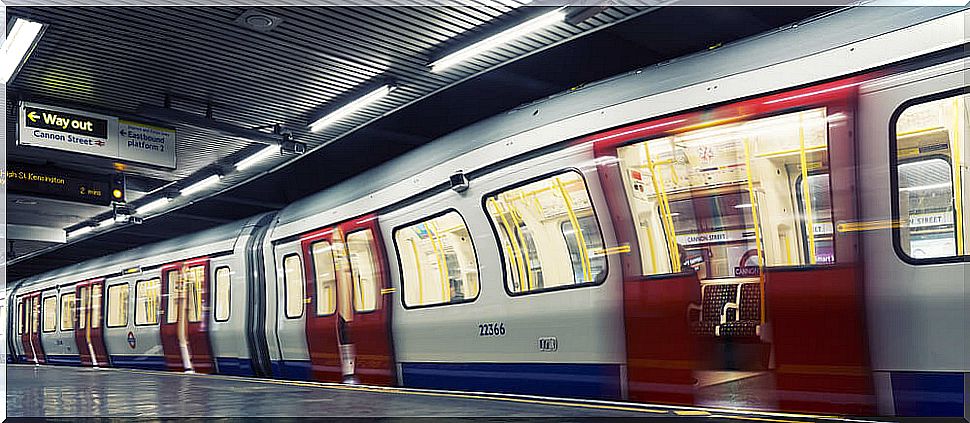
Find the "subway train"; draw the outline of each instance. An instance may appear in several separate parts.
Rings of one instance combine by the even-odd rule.
[[[381,166],[268,214],[74,265],[16,282],[7,299],[8,346],[14,361],[31,364],[137,368],[327,382],[842,415],[968,416],[970,384],[970,251],[970,174],[966,8],[854,7],[823,15],[777,31],[631,72],[531,103],[449,134]]]

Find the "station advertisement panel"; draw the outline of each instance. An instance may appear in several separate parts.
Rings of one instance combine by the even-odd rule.
[[[160,126],[126,120],[122,120],[117,117],[56,106],[44,105],[22,101],[19,113],[19,144],[111,158],[123,161],[169,168],[176,168],[176,149],[177,137],[176,130]]]

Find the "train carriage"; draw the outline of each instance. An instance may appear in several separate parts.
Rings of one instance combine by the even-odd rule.
[[[129,366],[307,380],[839,414],[968,415],[967,255],[970,196],[965,192],[968,164],[964,9],[933,8],[851,8],[773,33],[621,76],[531,104],[465,128],[395,160],[268,215],[21,281],[10,295],[10,342],[18,360],[34,363]]]

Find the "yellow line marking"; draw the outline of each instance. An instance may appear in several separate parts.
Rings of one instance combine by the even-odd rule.
[[[685,416],[706,416],[710,415],[710,413],[705,411],[691,410],[683,410],[681,411],[674,411],[675,414]]]

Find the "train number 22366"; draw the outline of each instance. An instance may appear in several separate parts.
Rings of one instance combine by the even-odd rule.
[[[484,323],[478,325],[480,331],[479,336],[503,336],[507,333],[503,322],[500,323]]]

